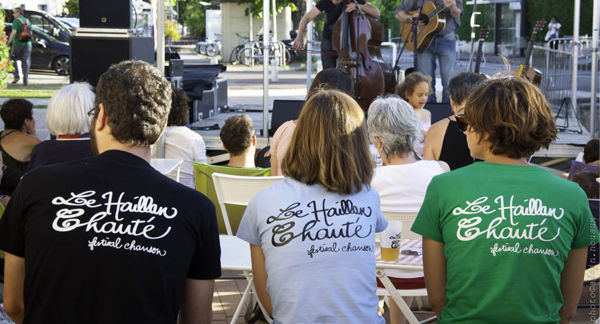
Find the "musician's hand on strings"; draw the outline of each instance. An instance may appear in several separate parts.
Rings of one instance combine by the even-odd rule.
[[[349,13],[355,10],[356,8],[356,4],[353,2],[349,2],[346,6],[345,12],[348,13]]]
[[[294,50],[298,51],[302,50],[304,43],[303,39],[303,35],[301,35],[299,34],[296,38],[292,44],[292,46]]]

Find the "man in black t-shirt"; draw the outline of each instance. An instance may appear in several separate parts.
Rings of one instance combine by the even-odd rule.
[[[326,20],[323,28],[323,32],[321,44],[321,57],[323,69],[336,68],[337,57],[332,45],[332,34],[334,26],[344,10],[344,0],[320,0],[314,7],[303,16],[298,27],[298,31],[297,36],[293,43],[294,50],[301,50],[304,43],[304,35],[308,23],[315,19],[323,10],[326,14]],[[358,0],[359,6],[362,11],[371,16],[378,18],[380,14],[379,10],[374,6],[362,0]],[[345,6],[345,12],[351,12],[356,9],[356,3],[350,0]]]
[[[207,323],[211,322],[214,279],[220,276],[220,248],[214,206],[205,196],[164,176],[150,166],[151,145],[157,140],[166,125],[171,102],[171,86],[155,67],[140,61],[126,61],[113,66],[101,76],[96,91],[95,107],[90,112],[92,149],[98,156],[78,161],[41,167],[26,174],[15,191],[0,223],[0,248],[6,252],[4,299],[5,312],[17,323],[176,323],[179,316],[179,323]]]

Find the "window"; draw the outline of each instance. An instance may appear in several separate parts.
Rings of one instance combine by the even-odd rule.
[[[45,4],[39,4],[38,6],[38,10],[41,11],[47,12],[47,5]]]

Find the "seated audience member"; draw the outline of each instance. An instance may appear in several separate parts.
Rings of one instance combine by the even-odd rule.
[[[418,118],[410,105],[399,97],[377,98],[370,106],[367,123],[371,142],[375,145],[383,161],[383,166],[376,168],[371,185],[379,193],[381,201],[381,209],[385,211],[402,212],[418,212],[423,201],[427,187],[433,177],[450,170],[446,162],[438,161],[416,160],[414,152],[414,142],[419,134]],[[423,273],[417,274],[413,272],[409,275],[404,274],[391,276],[411,279],[400,279],[392,278],[392,281],[397,288],[413,289],[425,288]],[[399,323],[403,322],[403,316],[391,298],[390,301],[390,318],[392,323]],[[409,305],[412,301],[412,297],[407,297],[406,300]]]
[[[33,104],[25,99],[10,99],[2,104],[0,111],[0,116],[4,123],[5,129],[0,134],[0,151],[3,163],[5,167],[16,169],[23,173],[27,171],[27,167],[31,157],[32,150],[40,141],[36,136],[35,120],[33,114]]]
[[[206,163],[207,161],[205,144],[201,135],[185,126],[189,123],[189,99],[182,89],[173,89],[171,111],[170,109],[167,127],[164,134],[165,142],[165,158],[172,159],[180,159],[184,161],[181,166],[179,182],[194,190],[194,183],[193,162]],[[176,180],[178,171],[174,170],[168,176],[172,179]]]
[[[152,144],[157,141],[166,126],[171,102],[171,85],[155,67],[140,61],[125,61],[112,66],[99,78],[91,124],[91,144],[95,157],[38,168],[27,173],[16,190],[0,222],[0,249],[5,251],[4,309],[15,323],[207,323],[211,322],[214,279],[220,276],[220,247],[213,205],[205,196],[162,175],[149,164]]]
[[[51,98],[47,108],[46,121],[46,125],[50,133],[56,137],[56,139],[46,140],[35,146],[32,153],[30,162],[28,166],[28,170],[32,170],[38,167],[45,165],[76,160],[92,156],[89,134],[89,118],[87,114],[93,109],[95,96],[89,83],[79,83],[77,82],[60,88]]]
[[[588,198],[589,206],[597,226],[599,225],[600,193],[599,183],[597,181],[598,173],[595,173],[587,171],[580,171],[573,176],[571,180],[579,185],[585,192]],[[586,269],[598,265],[599,259],[600,245],[596,244],[588,247],[588,252],[586,265]],[[600,271],[600,269],[595,270]]]
[[[378,193],[370,187],[373,170],[373,164],[369,153],[367,133],[362,108],[349,96],[337,90],[322,90],[312,95],[306,102],[297,122],[297,127],[282,165],[284,180],[260,192],[250,201],[236,235],[251,244],[253,276],[259,299],[277,323],[384,323],[383,318],[377,315],[378,299],[376,295],[375,258],[375,233],[383,230],[388,225],[380,210]]]
[[[354,90],[352,78],[347,74],[337,69],[332,68],[330,69],[325,69],[317,73],[311,84],[311,86],[307,94],[307,99],[314,93],[318,92],[321,89],[337,89],[349,95],[353,94]],[[292,136],[296,126],[296,120],[292,120],[284,123],[277,129],[271,141],[271,149],[270,151],[272,175],[282,175],[281,170],[281,164],[283,160],[283,157],[289,147]]]
[[[223,147],[230,155],[229,163],[226,166],[240,168],[255,168],[254,157],[255,159],[256,145],[256,136],[254,133],[254,128],[252,119],[247,115],[236,115],[226,119],[225,123],[220,132],[220,136]]]
[[[234,175],[247,176],[271,176],[271,170],[267,168],[256,168],[254,162],[256,147],[256,137],[254,133],[253,121],[248,115],[235,115],[227,119],[220,132],[220,136],[224,149],[230,153],[230,159],[227,166],[223,166],[194,163],[195,184],[195,188],[206,196],[213,202],[216,207],[218,227],[221,234],[227,234],[226,228],[219,203],[216,194],[212,178],[212,174],[216,172]],[[245,206],[233,205],[226,205],[227,213],[232,230],[232,234],[235,234],[245,209]]]
[[[598,139],[592,139],[586,144],[584,148],[583,161],[584,163],[592,165],[600,166],[599,152],[600,148],[600,140]]]
[[[582,289],[587,247],[598,242],[599,236],[584,193],[576,184],[556,176],[545,170],[527,163],[526,158],[542,148],[547,148],[556,137],[557,131],[553,114],[540,90],[529,82],[520,78],[509,77],[486,81],[472,91],[465,104],[464,113],[456,116],[459,127],[466,133],[467,141],[472,156],[483,160],[457,170],[434,177],[428,188],[424,202],[411,230],[423,236],[424,271],[429,300],[441,323],[568,323],[575,313]]]
[[[455,115],[463,112],[465,100],[473,88],[484,81],[479,74],[468,72],[462,72],[449,81],[450,102],[454,115],[441,120],[432,125],[425,138],[423,158],[427,160],[436,160],[446,162],[452,170],[468,165],[474,162],[470,154],[467,144],[465,134],[460,131],[456,125]]]
[[[415,151],[419,156],[423,156],[424,138],[431,126],[431,112],[424,108],[428,101],[428,95],[432,92],[431,85],[431,77],[419,72],[412,72],[407,75],[406,74],[404,79],[396,88],[396,94],[408,102],[414,109],[418,117],[421,135],[417,140],[415,144]]]

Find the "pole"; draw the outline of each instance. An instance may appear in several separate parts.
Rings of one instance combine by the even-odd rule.
[[[249,25],[249,42],[252,42],[253,40],[253,21],[252,10],[252,6],[250,3],[248,7]]]
[[[156,39],[156,43],[157,67],[160,73],[164,76],[165,58],[165,39],[164,35],[165,17],[165,11],[164,0],[156,0],[156,26],[155,24],[156,32],[155,31]],[[158,158],[165,158],[165,151],[164,132],[159,138],[156,143],[156,149],[155,153]]]
[[[307,40],[306,63],[306,87],[308,93],[312,82],[312,55],[313,29],[314,25],[312,21],[307,24],[307,34],[306,38]],[[307,0],[306,5],[306,9],[308,13],[313,7],[313,0]]]
[[[269,23],[270,15],[269,11],[270,7],[270,3],[267,1],[263,1],[263,137],[268,137],[268,108],[269,100],[268,96],[269,78],[269,39],[270,41],[269,32],[270,28]]]
[[[580,0],[574,0],[574,16],[573,29],[572,64],[572,69],[571,92],[571,103],[575,110],[577,117],[579,114],[579,107],[577,103],[577,92],[578,62],[579,48],[580,14]]]
[[[596,101],[598,86],[598,54],[599,50],[598,45],[600,35],[600,0],[594,0],[593,9],[594,16],[593,17],[592,49],[591,79],[591,95],[590,114],[591,118],[590,127],[590,139],[597,138],[597,106]]]
[[[277,48],[278,55],[274,57],[272,72],[272,81],[277,83],[278,79],[278,73],[279,57],[280,54],[281,58],[281,62],[283,62],[285,58],[284,59],[285,54],[281,51],[282,49],[278,46],[277,39],[277,33],[276,10],[276,0],[272,0],[272,7],[273,5],[272,12],[273,20],[272,24],[273,36],[272,40],[269,44],[273,44],[273,48]]]

